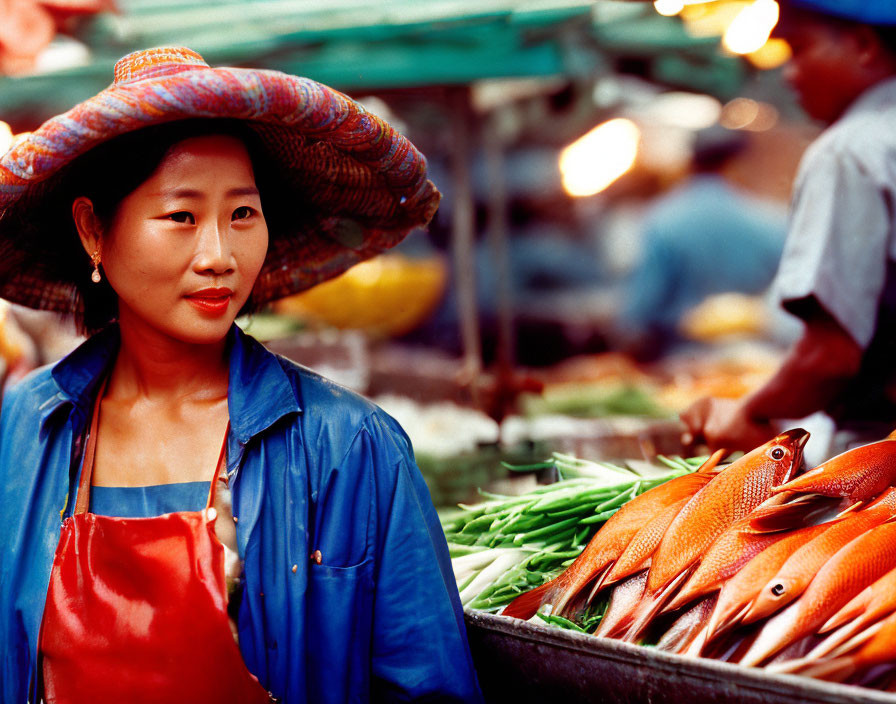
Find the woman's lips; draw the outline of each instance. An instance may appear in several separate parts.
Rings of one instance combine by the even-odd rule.
[[[229,306],[233,293],[230,289],[204,289],[185,296],[186,300],[202,312],[213,315],[221,315],[225,313]]]

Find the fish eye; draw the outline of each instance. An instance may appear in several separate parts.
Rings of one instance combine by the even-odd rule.
[[[784,449],[776,445],[770,452],[770,456],[775,460],[780,460],[784,457],[786,453]]]
[[[785,587],[782,583],[777,583],[771,587],[771,591],[774,596],[781,596],[785,591]]]

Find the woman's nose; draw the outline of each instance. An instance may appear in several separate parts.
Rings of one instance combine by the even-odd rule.
[[[233,269],[232,252],[230,246],[227,227],[222,227],[218,222],[210,222],[199,230],[196,255],[194,259],[194,268],[200,272],[208,272],[218,274],[227,273]]]

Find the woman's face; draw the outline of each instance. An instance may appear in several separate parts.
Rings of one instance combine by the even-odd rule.
[[[104,274],[119,297],[119,318],[122,326],[136,322],[181,341],[201,344],[221,341],[248,298],[264,261],[268,244],[268,231],[247,149],[239,139],[222,134],[185,139],[171,148],[150,178],[122,200],[108,231],[104,232],[99,246]]]

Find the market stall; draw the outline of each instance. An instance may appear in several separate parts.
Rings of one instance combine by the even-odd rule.
[[[896,702],[889,639],[896,619],[896,572],[887,548],[894,541],[896,441],[886,440],[861,453],[831,459],[823,433],[812,427],[812,461],[838,474],[801,473],[808,432],[794,430],[748,455],[708,454],[678,416],[701,397],[744,399],[773,377],[794,334],[777,323],[760,291],[704,290],[670,334],[678,346],[644,361],[615,329],[621,298],[614,286],[635,260],[634,228],[624,220],[684,176],[695,133],[717,123],[746,139],[733,179],[766,196],[786,198],[798,158],[816,129],[804,121],[781,125],[792,108],[760,72],[785,60],[761,11],[772,1],[683,3],[672,12],[661,2],[585,1],[472,3],[345,0],[323,9],[312,3],[131,1],[78,27],[79,58],[63,69],[0,79],[0,117],[9,136],[104,86],[114,59],[136,47],[181,41],[210,60],[300,73],[366,98],[364,108],[406,120],[445,196],[433,233],[444,237],[445,250],[383,255],[238,323],[274,351],[370,398],[403,426],[446,535],[475,662],[487,701],[642,702]],[[761,43],[719,51],[720,37],[739,11],[757,14]],[[412,338],[449,303],[455,315],[447,325],[456,348],[448,352]],[[787,564],[801,581],[787,608],[773,604],[747,618],[763,587],[766,603],[781,596]],[[749,601],[737,602],[728,585],[764,565]],[[693,280],[703,281],[722,260],[711,243]],[[4,334],[0,351],[11,365],[21,354],[14,336]],[[807,545],[835,563],[816,558],[786,562]],[[673,308],[669,291],[657,307]],[[747,267],[732,256],[729,271]]]

